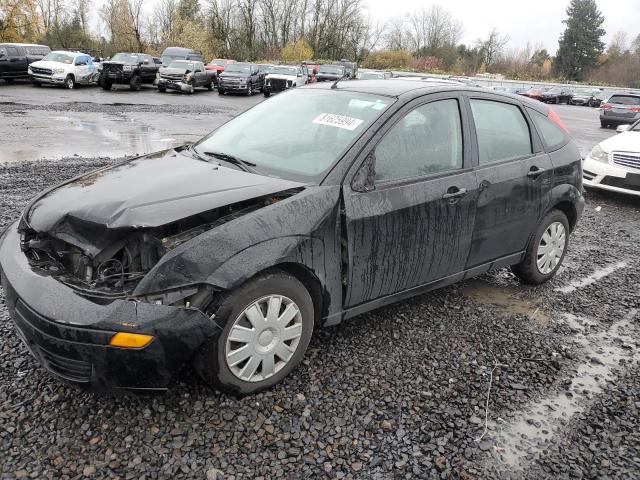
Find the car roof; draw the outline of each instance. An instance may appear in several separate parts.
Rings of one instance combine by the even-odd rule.
[[[516,100],[521,103],[541,112],[548,112],[549,108],[546,104],[518,95],[494,91],[484,88],[473,87],[465,85],[452,85],[447,83],[427,82],[422,82],[410,80],[393,79],[389,80],[349,80],[337,81],[336,90],[347,91],[398,98],[402,97],[410,99],[431,93],[446,92],[475,92],[496,97],[502,97]],[[335,82],[319,82],[304,87],[311,89],[331,89]]]

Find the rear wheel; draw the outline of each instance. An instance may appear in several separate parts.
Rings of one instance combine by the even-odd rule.
[[[142,84],[141,79],[139,75],[135,75],[131,78],[130,83],[130,90],[134,91],[138,91],[142,89]]]
[[[561,210],[553,210],[542,220],[528,246],[523,259],[519,264],[512,267],[513,272],[525,283],[532,284],[541,284],[552,278],[560,267],[566,254],[569,240],[569,224],[566,216]]]
[[[257,276],[209,307],[206,314],[215,316],[215,321],[224,328],[218,338],[207,343],[196,357],[195,367],[204,380],[214,388],[237,395],[251,394],[271,387],[279,382],[300,363],[308,346],[314,326],[314,312],[312,299],[306,288],[298,279],[283,271],[271,270]]]

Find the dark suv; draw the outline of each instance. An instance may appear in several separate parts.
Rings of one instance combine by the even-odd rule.
[[[608,98],[605,102],[601,104],[600,122],[602,128],[606,128],[623,124],[631,124],[640,119],[640,94],[634,93],[615,93]]]
[[[47,370],[68,382],[98,389],[165,389],[186,365],[193,368],[212,386],[240,396],[268,388],[279,382],[301,362],[315,327],[337,324],[364,312],[509,265],[524,284],[539,284],[553,278],[566,256],[570,237],[583,211],[581,155],[558,116],[543,103],[481,89],[398,80],[355,80],[341,85],[321,84],[286,91],[238,115],[195,144],[134,158],[71,180],[38,195],[0,238],[0,264],[6,304],[22,339]]]
[[[0,43],[0,78],[7,82],[11,82],[15,79],[29,79],[28,66],[34,62],[40,60],[51,51],[48,46],[31,44]]]
[[[154,84],[160,66],[152,56],[140,53],[117,53],[108,61],[102,62],[102,72],[100,76],[99,83],[104,90],[110,90],[112,86],[117,84],[129,86],[131,90],[140,90],[143,84]]]
[[[265,81],[266,74],[260,71],[258,65],[251,63],[239,63],[229,64],[219,76],[218,83],[218,91],[221,96],[227,93],[242,93],[249,96],[254,93],[262,91]]]

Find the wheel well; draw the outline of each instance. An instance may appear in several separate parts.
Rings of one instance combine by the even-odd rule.
[[[577,221],[577,212],[574,205],[568,201],[562,201],[555,205],[553,209],[557,209],[561,211],[565,214],[567,218],[569,223],[570,231],[573,231],[576,225]]]
[[[296,263],[283,263],[274,266],[292,275],[302,282],[305,287],[308,290],[314,304],[315,320],[316,326],[319,326],[322,319],[327,316],[326,307],[329,304],[325,300],[324,290],[320,281],[315,274],[306,267]]]

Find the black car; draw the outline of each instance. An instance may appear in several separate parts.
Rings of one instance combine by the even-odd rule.
[[[344,65],[336,65],[328,64],[326,65],[321,65],[316,76],[317,82],[321,82],[330,81],[334,82],[337,80],[348,78],[348,74]]]
[[[260,71],[259,65],[251,63],[240,62],[227,65],[224,71],[219,74],[218,81],[218,91],[221,96],[227,93],[242,93],[250,96],[255,93],[262,91],[265,81],[266,74]]]
[[[572,105],[584,106],[597,107],[602,101],[597,97],[603,93],[600,89],[579,89],[574,92],[572,97],[568,103]]]
[[[110,90],[114,84],[128,85],[131,90],[140,90],[143,84],[154,84],[160,66],[151,55],[139,53],[117,53],[108,61],[102,61],[102,71],[99,80],[99,84],[106,90]]]
[[[321,84],[289,90],[244,112],[195,144],[132,159],[73,179],[39,194],[0,238],[0,263],[6,304],[22,339],[45,368],[68,382],[97,389],[157,390],[167,388],[184,366],[192,366],[211,386],[240,395],[266,389],[286,377],[301,361],[315,327],[328,326],[382,306],[507,265],[526,283],[538,284],[553,278],[566,255],[569,238],[583,210],[581,156],[557,115],[539,102],[467,87],[370,80],[335,85]]]
[[[4,80],[8,83],[16,79],[29,79],[28,66],[35,61],[41,60],[51,51],[48,46],[31,44],[0,43],[0,79]]]
[[[573,97],[573,91],[568,88],[553,87],[541,93],[540,100],[546,103],[552,103],[556,104],[565,103],[569,104]]]

